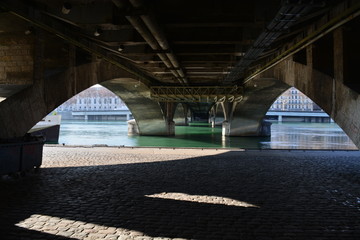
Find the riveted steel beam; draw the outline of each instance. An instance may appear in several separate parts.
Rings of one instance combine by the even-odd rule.
[[[151,98],[157,101],[162,102],[240,102],[243,97],[243,88],[235,86],[228,87],[210,86],[204,86],[198,87],[194,86],[190,87],[181,86],[177,87],[169,86],[154,86],[150,88],[150,94]]]

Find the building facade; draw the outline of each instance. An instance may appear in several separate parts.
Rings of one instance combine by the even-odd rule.
[[[62,115],[62,119],[75,119],[98,120],[128,120],[132,117],[131,113],[123,101],[117,96],[112,92],[105,88],[100,86],[94,86],[78,94],[64,103],[58,107],[55,111]]]
[[[305,95],[297,89],[293,87],[291,87],[291,88],[284,92],[271,106],[269,110],[270,111],[321,111],[323,110],[310,99]]]
[[[292,87],[284,92],[272,105],[266,115],[266,119],[271,121],[286,122],[298,122],[321,123],[326,123],[333,122],[329,115],[325,113],[322,109],[309,98],[297,89]]]
[[[117,96],[112,92],[105,88],[100,86],[95,86],[97,87],[92,87],[78,94],[61,105],[57,109],[58,112],[65,111],[98,111],[119,110],[128,109],[124,102]]]

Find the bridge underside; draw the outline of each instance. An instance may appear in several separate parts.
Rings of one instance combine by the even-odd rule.
[[[240,1],[225,4],[220,1],[173,1],[157,0],[153,1],[127,0],[92,2],[75,0],[65,5],[59,1],[36,0],[32,1],[14,0],[3,0],[0,4],[0,124],[0,139],[22,137],[33,125],[59,105],[78,93],[95,84],[102,84],[123,99],[134,115],[140,135],[174,135],[174,124],[187,124],[190,111],[192,120],[207,121],[222,112],[224,121],[223,132],[224,136],[258,136],[264,134],[263,118],[270,105],[288,87],[295,86],[322,107],[345,131],[356,145],[360,147],[359,86],[357,79],[357,68],[354,63],[359,62],[359,39],[358,34],[360,5],[355,1],[336,0],[324,2],[312,1]]]

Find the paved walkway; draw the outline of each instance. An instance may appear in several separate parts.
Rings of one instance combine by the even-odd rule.
[[[360,239],[360,152],[272,151],[259,151],[233,152],[210,150],[177,150],[94,148],[45,147],[44,152],[43,166],[39,173],[32,173],[18,179],[3,177],[0,181],[0,240],[13,239],[19,240],[32,239],[152,239],[263,239]]]

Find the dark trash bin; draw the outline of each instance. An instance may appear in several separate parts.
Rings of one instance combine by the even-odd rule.
[[[2,175],[31,170],[31,169],[40,167],[42,163],[42,155],[43,147],[45,139],[42,137],[32,137],[27,136],[26,138],[19,140],[9,140],[0,142],[0,175]]]

